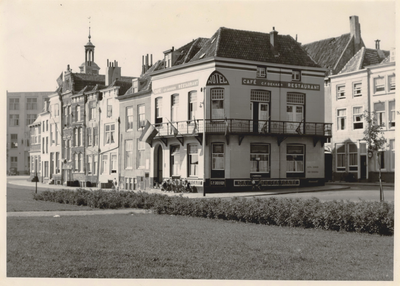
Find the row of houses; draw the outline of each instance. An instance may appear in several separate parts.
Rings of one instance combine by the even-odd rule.
[[[44,110],[30,127],[31,132],[30,171],[32,177],[37,174],[40,180],[57,184],[109,187],[114,180],[120,188],[131,190],[153,187],[168,179],[182,179],[188,181],[200,191],[242,190],[251,188],[252,180],[266,186],[289,186],[322,185],[333,171],[335,179],[341,179],[344,174],[352,173],[358,178],[372,179],[374,158],[364,158],[366,145],[360,138],[354,139],[354,129],[361,129],[350,112],[375,107],[375,101],[369,99],[369,89],[375,85],[371,64],[375,64],[377,72],[383,65],[394,66],[394,62],[386,58],[390,55],[376,48],[376,63],[372,61],[372,51],[363,45],[357,15],[350,18],[350,33],[337,38],[320,41],[303,46],[290,36],[280,34],[273,28],[270,33],[263,33],[221,28],[210,38],[198,38],[177,49],[173,47],[165,51],[162,59],[153,63],[152,56],[142,56],[142,74],[138,77],[121,76],[121,69],[116,61],[107,63],[105,75],[100,75],[98,66],[94,61],[94,46],[90,40],[85,46],[85,61],[80,67],[80,73],[73,73],[69,66],[57,80],[59,88],[49,96],[44,105]],[[386,100],[388,110],[392,107],[390,97],[394,98],[389,71],[386,76],[388,92],[377,97],[377,101]],[[361,96],[355,96],[353,100],[363,100],[369,104],[355,101],[349,105],[350,96],[337,98],[338,90],[353,94],[352,86],[361,91]],[[332,165],[325,163],[326,149],[332,150]],[[365,73],[371,79],[367,83],[357,76]],[[365,172],[359,164],[356,170],[354,163],[363,164],[365,159],[368,166]],[[325,53],[332,51],[328,62]],[[342,52],[336,52],[341,44]],[[333,119],[329,114],[339,116]]]

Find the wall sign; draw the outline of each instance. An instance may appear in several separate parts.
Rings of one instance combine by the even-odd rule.
[[[225,185],[225,180],[210,180],[210,186],[215,186],[224,187]]]
[[[154,89],[154,94],[158,94],[167,92],[171,92],[177,90],[191,87],[198,86],[199,82],[199,80],[191,80],[193,81],[189,81],[172,85]]]
[[[203,185],[203,181],[201,180],[188,180],[190,179],[186,180],[189,182],[191,186],[197,186],[202,187]]]
[[[217,71],[214,71],[209,77],[207,81],[207,86],[212,85],[229,85],[229,83],[225,76],[221,73]]]
[[[271,179],[273,180],[261,180],[261,186],[299,186],[300,184],[300,180],[296,179],[275,179],[277,180]],[[234,180],[234,187],[252,186],[252,181],[250,180]],[[254,180],[256,181],[256,184],[258,184],[258,180]]]
[[[299,82],[291,82],[275,81],[260,79],[242,78],[242,85],[262,86],[265,87],[273,87],[288,88],[306,90],[314,90],[319,91],[320,89],[320,85],[318,84],[310,84]]]

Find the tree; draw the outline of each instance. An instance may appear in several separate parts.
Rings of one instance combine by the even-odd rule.
[[[373,152],[374,158],[376,154],[377,159],[378,157],[379,171],[380,197],[380,201],[384,200],[381,176],[382,150],[384,149],[387,142],[386,138],[384,136],[382,125],[378,124],[376,119],[377,115],[376,112],[374,112],[364,111],[364,118],[367,124],[364,130],[364,136],[363,140],[367,142],[369,151]]]

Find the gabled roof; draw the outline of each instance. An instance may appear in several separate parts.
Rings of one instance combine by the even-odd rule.
[[[238,30],[221,27],[212,37],[203,44],[201,48],[189,62],[192,62],[210,57],[221,57],[225,58],[249,60],[254,61],[303,66],[314,67],[319,67],[319,65],[313,61],[301,47],[300,44],[289,35],[277,35],[276,44],[274,48],[270,42],[270,34],[258,32]]]
[[[180,53],[179,57],[175,60],[174,66],[177,65],[189,62],[209,39],[205,38],[198,38],[196,39],[191,42],[176,50],[176,52]]]
[[[334,70],[337,64],[346,48],[353,40],[350,33],[347,33],[335,38],[330,38],[318,41],[303,45],[303,49],[307,52],[312,59],[321,65],[321,66],[330,70]]]
[[[344,73],[351,72],[363,69],[368,66],[382,63],[389,57],[382,57],[385,56],[390,52],[386,51],[379,51],[374,49],[370,49],[363,47],[350,59],[339,73],[340,74]]]

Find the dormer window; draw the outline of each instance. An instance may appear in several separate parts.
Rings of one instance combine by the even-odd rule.
[[[138,92],[138,79],[134,79],[132,82],[132,92],[134,93]]]
[[[266,68],[264,67],[257,67],[257,78],[266,78]]]
[[[172,57],[172,53],[170,53],[165,56],[165,60],[166,68],[170,68],[171,67]]]
[[[293,70],[292,73],[292,81],[300,81],[301,79],[301,72],[297,70]]]

